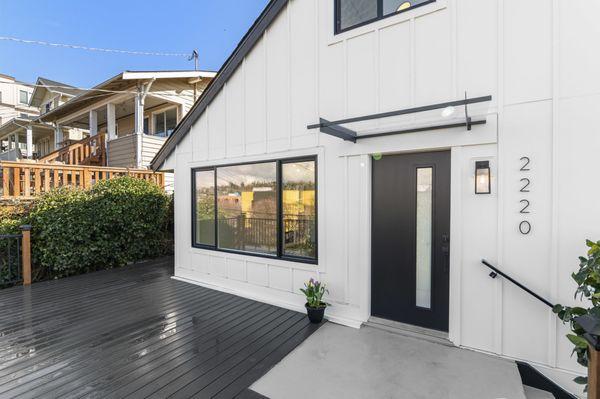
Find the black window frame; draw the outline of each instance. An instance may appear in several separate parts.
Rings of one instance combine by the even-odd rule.
[[[384,15],[383,14],[383,0],[373,0],[377,2],[377,16],[371,19],[348,27],[343,29],[341,27],[341,0],[334,0],[334,31],[336,35],[367,25],[380,20],[413,10],[422,6],[433,3],[437,0],[429,0],[415,5],[408,8],[407,9]]]
[[[318,218],[318,164],[317,155],[310,155],[290,158],[268,159],[249,162],[243,162],[194,168],[191,169],[191,236],[191,247],[196,248],[210,250],[220,252],[278,260],[282,260],[310,264],[318,265],[319,253]],[[244,165],[260,164],[262,163],[276,163],[277,211],[277,252],[275,255],[224,248],[219,248],[218,239],[218,225],[217,221],[218,209],[217,203],[218,199],[217,192],[217,169],[224,167]],[[282,178],[282,165],[297,162],[314,162],[315,170],[315,258],[290,255],[284,254],[283,245],[283,201]],[[214,245],[196,243],[196,173],[201,171],[213,171],[214,185],[215,216],[214,214],[215,232]]]

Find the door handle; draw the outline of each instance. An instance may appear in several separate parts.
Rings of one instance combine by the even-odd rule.
[[[441,250],[444,255],[444,268],[445,272],[449,272],[449,256],[450,248],[449,246],[450,242],[450,238],[448,234],[443,234],[442,237],[442,243]]]

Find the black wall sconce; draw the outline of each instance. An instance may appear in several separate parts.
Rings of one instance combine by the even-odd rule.
[[[489,161],[475,161],[475,194],[491,194],[491,181]]]

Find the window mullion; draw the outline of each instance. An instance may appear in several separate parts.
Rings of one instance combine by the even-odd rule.
[[[377,15],[378,19],[382,18],[383,16],[383,0],[376,0],[377,2]]]
[[[281,257],[283,253],[283,234],[284,234],[282,226],[283,226],[283,215],[282,210],[283,206],[283,202],[282,171],[282,162],[278,160],[277,165],[276,187],[277,189],[277,256]]]

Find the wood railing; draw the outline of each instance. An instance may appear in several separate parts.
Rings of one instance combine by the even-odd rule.
[[[77,141],[40,158],[39,161],[44,162],[61,162],[70,165],[88,165],[95,164],[101,166],[106,165],[106,133],[99,133],[99,134]]]
[[[0,163],[0,199],[31,199],[52,189],[65,186],[88,188],[100,180],[106,180],[122,176],[129,176],[154,182],[164,188],[164,174],[143,169],[135,169],[89,166],[79,166],[56,164],[48,164],[37,162],[4,162]]]

